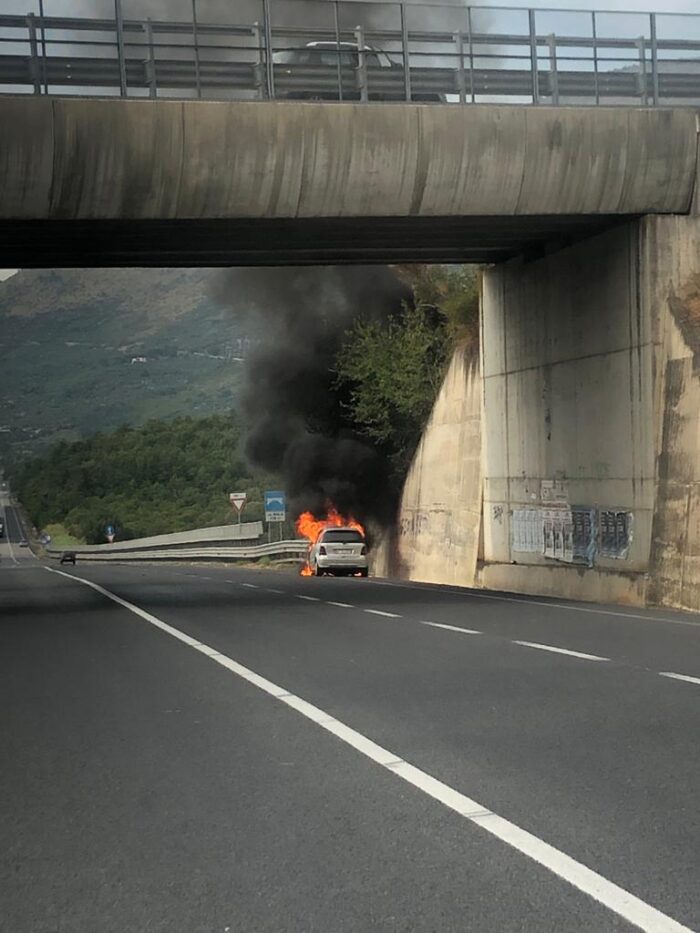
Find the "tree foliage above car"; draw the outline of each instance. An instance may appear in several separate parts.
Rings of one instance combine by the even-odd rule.
[[[394,272],[412,288],[413,300],[404,304],[400,312],[381,322],[358,319],[349,331],[336,359],[337,381],[348,421],[358,433],[370,439],[391,458],[397,483],[403,479],[438,394],[452,349],[457,345],[477,346],[478,340],[478,284],[476,268],[467,266],[396,266]]]

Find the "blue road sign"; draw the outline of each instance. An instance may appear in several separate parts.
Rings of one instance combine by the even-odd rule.
[[[286,494],[282,491],[266,491],[264,494],[264,500],[265,520],[269,522],[282,522],[286,520]]]

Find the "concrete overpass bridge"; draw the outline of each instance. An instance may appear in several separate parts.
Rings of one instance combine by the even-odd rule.
[[[696,111],[686,108],[574,108],[499,106],[462,107],[384,103],[147,101],[20,96],[0,98],[0,252],[4,266],[210,265],[412,261],[442,262],[459,261],[499,262],[521,254],[532,256],[554,250],[633,216],[690,213],[697,175],[698,137]]]

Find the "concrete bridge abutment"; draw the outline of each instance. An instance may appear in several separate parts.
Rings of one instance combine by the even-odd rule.
[[[570,247],[533,259],[522,258],[488,269],[483,276],[479,357],[461,350],[455,356],[406,484],[400,515],[397,554],[399,570],[409,578],[552,596],[634,604],[650,603],[700,609],[700,217],[671,215],[630,220]]]

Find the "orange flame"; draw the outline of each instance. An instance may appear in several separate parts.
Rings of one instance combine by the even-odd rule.
[[[301,514],[295,524],[297,533],[309,540],[309,549],[314,545],[322,531],[328,527],[347,527],[355,529],[364,535],[364,527],[351,516],[345,517],[340,514],[335,507],[329,505],[326,517],[317,520],[312,513],[307,511]],[[307,561],[300,572],[300,576],[312,576],[313,572]]]
[[[345,517],[339,514],[335,507],[329,506],[325,518],[316,519],[311,512],[304,512],[297,520],[295,525],[297,533],[308,539],[313,546],[320,534],[325,528],[333,526],[354,528],[364,534],[364,527],[351,516]]]

